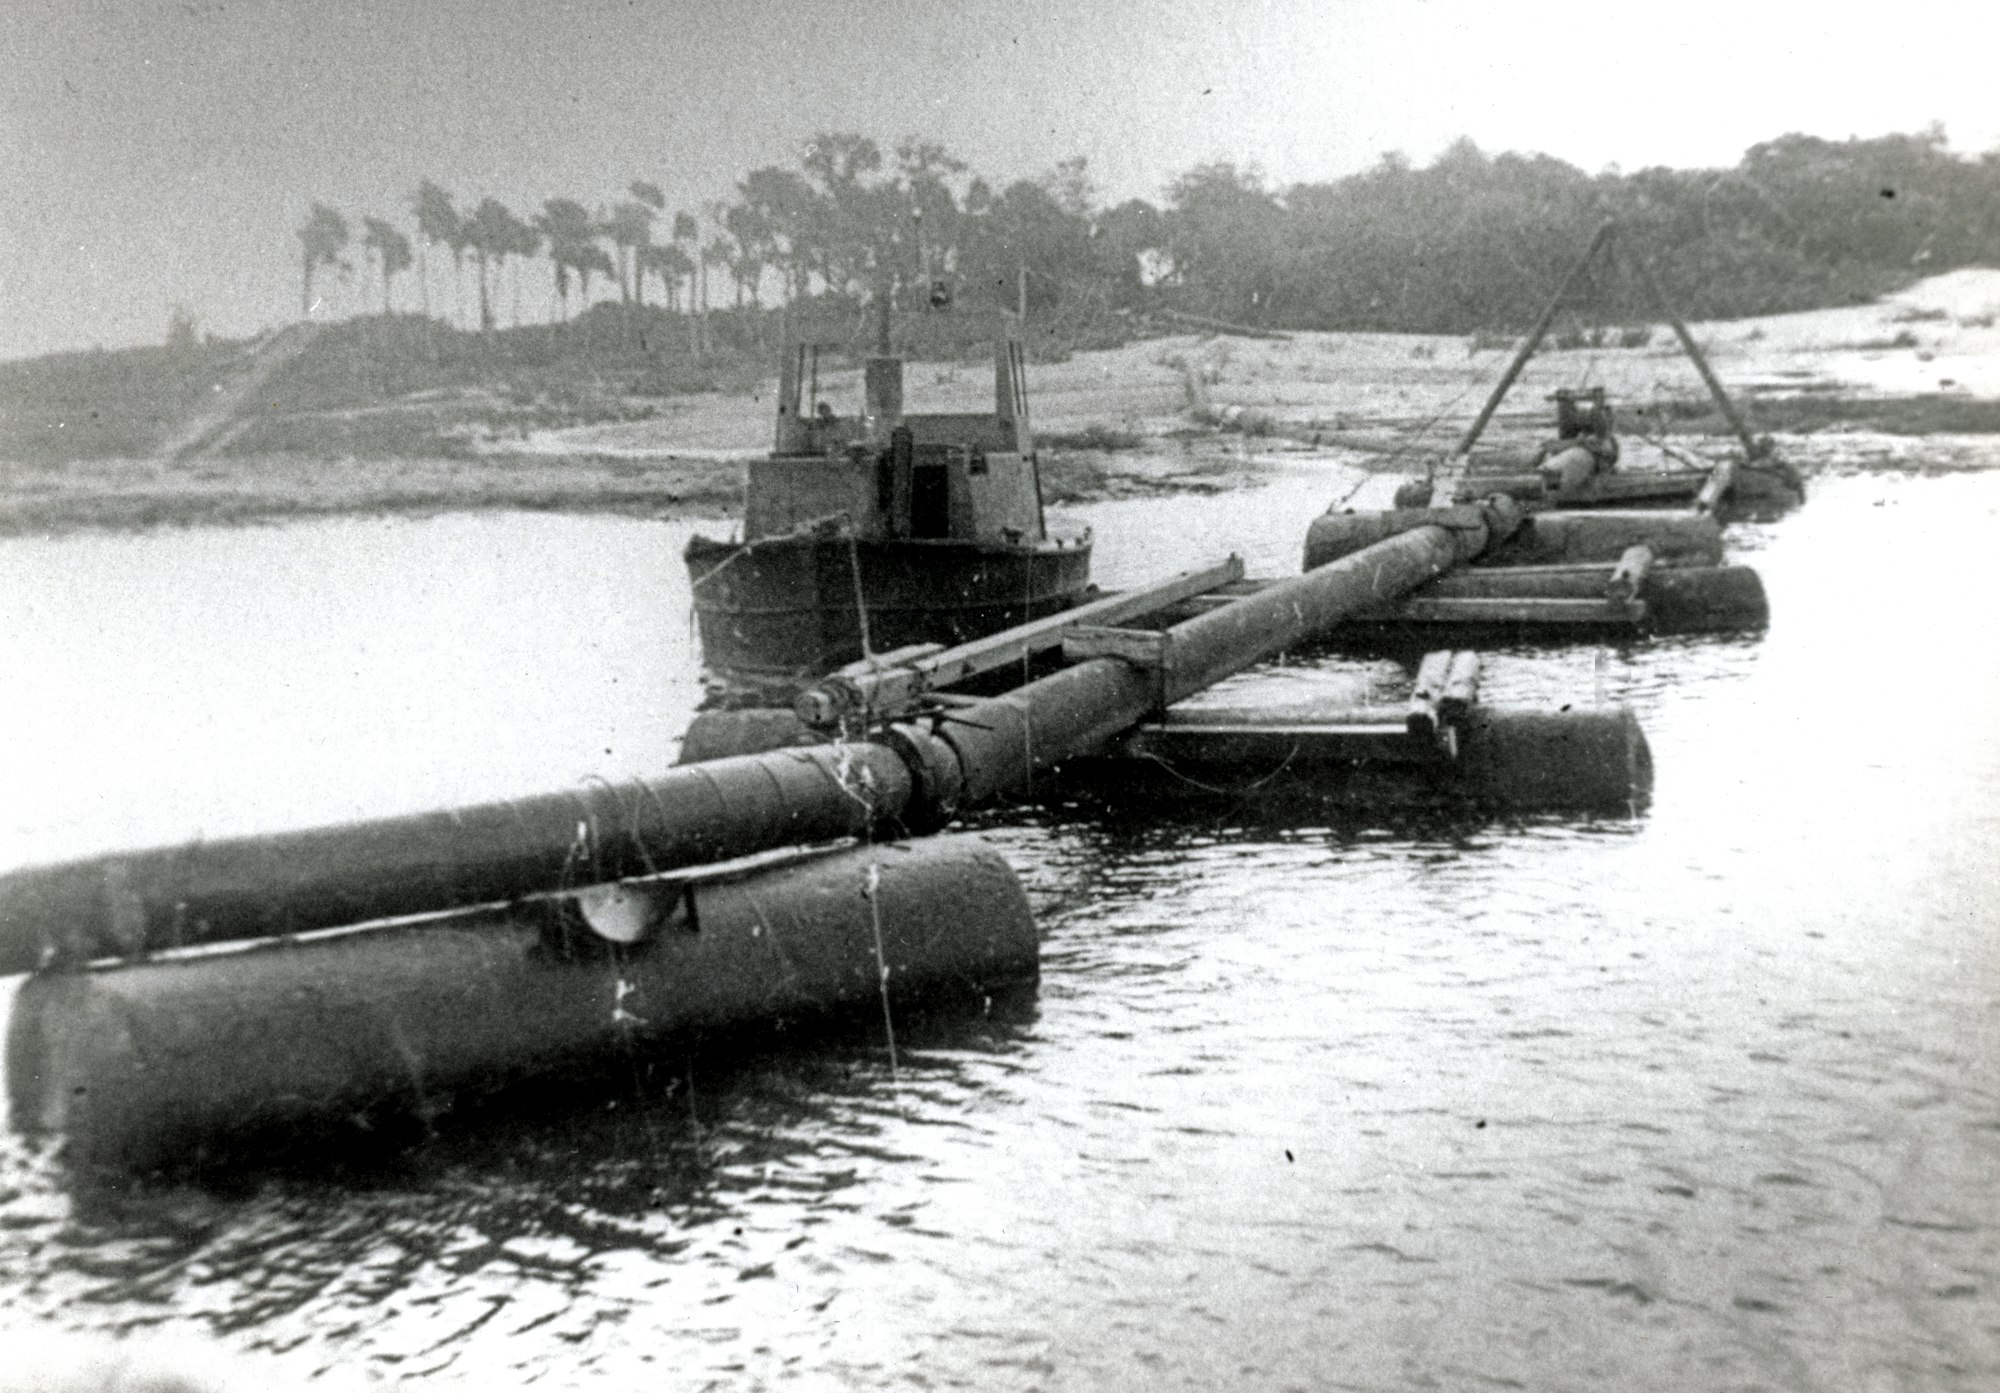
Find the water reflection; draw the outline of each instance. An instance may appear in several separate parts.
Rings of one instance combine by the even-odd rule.
[[[414,1150],[323,1159],[309,1169],[238,1171],[195,1186],[143,1181],[71,1192],[67,1203],[52,1206],[50,1163],[13,1141],[5,1153],[6,1205],[0,1252],[8,1271],[33,1273],[24,1305],[121,1332],[174,1316],[202,1320],[217,1333],[246,1332],[248,1348],[322,1342],[403,1373],[453,1364],[489,1325],[562,1342],[628,1317],[656,1286],[707,1268],[699,1307],[722,1308],[739,1300],[734,1284],[772,1278],[776,1262],[818,1271],[832,1297],[845,1253],[874,1251],[878,1228],[910,1229],[923,1207],[908,1197],[884,1211],[870,1189],[899,1170],[935,1166],[931,1136],[984,1137],[977,1114],[1007,1104],[1007,1082],[1036,1019],[1032,997],[1020,997],[981,1017],[904,1015],[894,1063],[865,1028],[849,1028],[789,1047],[632,1063],[628,1078],[598,1087],[589,1101],[515,1095],[503,1126],[451,1125]]]

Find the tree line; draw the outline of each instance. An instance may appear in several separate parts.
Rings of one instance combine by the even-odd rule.
[[[512,322],[520,324],[520,275],[538,258],[550,282],[549,317],[564,321],[614,286],[618,304],[643,310],[655,285],[659,307],[689,315],[691,349],[701,351],[708,312],[823,299],[998,304],[1028,312],[1132,316],[1168,310],[1268,327],[1448,332],[1516,328],[1528,321],[1602,219],[1619,219],[1626,255],[1644,257],[1689,317],[1720,318],[1852,302],[1921,275],[1979,262],[2000,265],[2000,151],[1962,158],[1935,128],[1843,142],[1796,134],[1755,145],[1730,169],[1586,172],[1547,155],[1489,154],[1462,138],[1421,169],[1398,154],[1340,180],[1272,188],[1255,168],[1220,161],[1196,166],[1170,183],[1159,205],[1139,198],[1104,207],[1083,157],[997,188],[940,145],[911,137],[887,149],[865,135],[826,132],[805,143],[795,167],[768,165],[743,175],[729,200],[670,214],[663,189],[640,179],[607,205],[557,196],[524,217],[489,196],[467,208],[429,180],[412,192],[403,226],[375,215],[361,219],[362,260],[391,313],[398,277],[417,267],[423,314],[432,315],[430,260],[449,255],[454,287],[475,272],[477,306],[453,306],[457,318],[493,330],[503,286],[512,284]],[[300,230],[303,310],[313,312],[315,277],[330,267],[350,272],[348,219],[317,202]],[[1632,281],[1601,274],[1583,289],[1578,311],[1606,322],[1650,317]]]

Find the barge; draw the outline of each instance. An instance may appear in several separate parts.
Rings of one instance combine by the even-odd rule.
[[[1046,519],[1025,384],[1023,344],[1005,325],[993,334],[994,406],[993,412],[913,413],[903,409],[904,360],[888,351],[886,324],[877,352],[865,359],[859,414],[840,414],[819,394],[822,344],[801,341],[788,345],[779,380],[775,448],[749,466],[741,535],[730,542],[695,536],[686,549],[704,666],[716,695],[772,698],[849,663],[917,645],[964,643],[1069,608],[1087,597],[1092,540],[1087,528],[1052,527]]]

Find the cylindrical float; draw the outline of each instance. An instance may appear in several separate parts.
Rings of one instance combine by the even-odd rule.
[[[1758,573],[1749,566],[1649,567],[1636,594],[1647,605],[1646,627],[1657,632],[1718,631],[1761,627],[1769,623],[1769,603]],[[1442,576],[1416,592],[1418,598],[1487,599],[1604,599],[1612,568],[1599,564],[1568,567],[1467,567]]]
[[[703,711],[696,715],[681,742],[677,764],[686,765],[783,748],[823,743],[823,736],[807,727],[790,706]]]
[[[1538,468],[1547,491],[1558,496],[1575,492],[1591,480],[1598,468],[1598,457],[1592,450],[1582,445],[1570,445],[1553,451],[1539,461]]]
[[[1026,898],[1006,861],[971,838],[948,837],[849,850],[737,879],[689,883],[639,882],[601,890],[590,912],[566,898],[391,925],[32,977],[18,989],[7,1042],[7,1082],[17,1127],[66,1137],[68,1158],[87,1168],[144,1169],[239,1155],[275,1139],[291,1142],[393,1124],[547,1074],[585,1077],[623,1058],[685,1044],[714,1031],[780,1030],[788,1022],[851,1010],[880,1013],[885,983],[892,1008],[955,995],[977,1002],[1036,979],[1039,943]],[[590,914],[651,933],[624,947],[599,938],[588,926]]]
[[[1465,797],[1480,806],[1513,811],[1590,811],[1632,814],[1649,800],[1654,779],[1650,747],[1634,714],[1622,704],[1557,711],[1475,707],[1467,716],[1459,751]]]
[[[1653,775],[1650,751],[1641,727],[1627,707],[1611,705],[1558,711],[1471,707],[1456,728],[1456,757],[1406,731],[1402,708],[1193,709],[1168,713],[1166,721],[1137,730],[1110,756],[1073,766],[1074,788],[1142,800],[1150,807],[1228,804],[1291,810],[1300,807],[1374,812],[1442,803],[1491,812],[1632,814],[1649,800]]]
[[[1533,513],[1509,538],[1480,559],[1482,564],[1495,566],[1616,561],[1628,547],[1640,544],[1650,547],[1659,562],[1718,565],[1724,556],[1721,529],[1715,517],[1680,511],[1612,510],[1559,510]]]
[[[1623,510],[1534,512],[1504,540],[1497,539],[1478,560],[1481,567],[1616,561],[1629,546],[1642,543],[1652,547],[1658,560],[1716,565],[1722,558],[1721,528],[1713,517],[1681,512]],[[1309,571],[1411,529],[1459,516],[1467,505],[1450,508],[1329,513],[1314,519],[1308,530],[1303,566]]]
[[[1758,571],[1748,566],[1715,566],[1709,567],[1653,568],[1646,576],[1638,594],[1647,606],[1649,627],[1661,633],[1761,628],[1769,624],[1769,602]]]

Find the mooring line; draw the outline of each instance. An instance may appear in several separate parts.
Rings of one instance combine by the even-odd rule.
[[[865,596],[858,556],[858,540],[850,530],[847,539],[849,544],[850,568],[853,582],[860,640],[864,659],[872,660],[874,656],[869,628]]]
[[[1149,753],[1141,757],[1156,764],[1172,777],[1199,790],[1220,796],[1239,798],[1252,794],[1283,774],[1300,750],[1300,744],[1295,741],[1282,762],[1269,773],[1239,788],[1228,788],[1207,784],[1183,773],[1162,756]]]
[[[891,1009],[889,986],[890,970],[886,957],[879,907],[879,861],[871,861],[864,876],[864,894],[869,902],[878,970],[878,980],[893,1087],[900,1097],[900,1070]]]

